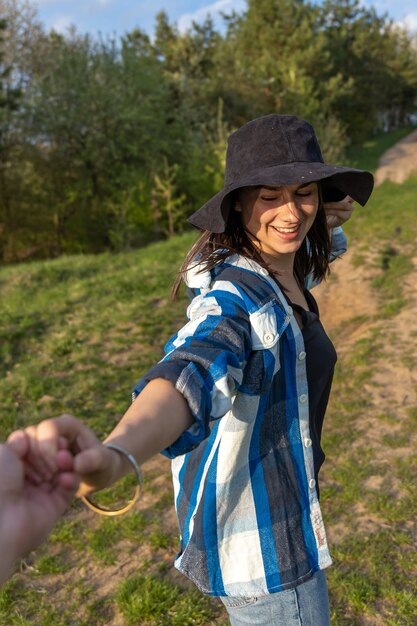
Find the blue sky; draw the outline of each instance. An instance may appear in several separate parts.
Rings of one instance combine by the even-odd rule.
[[[152,35],[154,28],[154,19],[157,12],[163,10],[167,13],[171,22],[176,22],[181,30],[185,30],[194,21],[201,21],[207,13],[211,14],[217,26],[221,24],[220,12],[242,11],[246,5],[245,0],[173,0],[169,1],[157,0],[32,0],[33,4],[37,5],[41,21],[49,28],[53,28],[60,32],[65,32],[69,25],[75,24],[79,32],[83,32],[110,34],[115,33],[119,35],[138,26]],[[362,0],[362,4],[369,6],[374,6],[379,14],[387,12],[390,17],[417,32],[417,5],[416,0]]]

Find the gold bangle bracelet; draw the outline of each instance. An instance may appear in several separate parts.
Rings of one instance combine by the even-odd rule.
[[[137,480],[136,490],[132,500],[128,502],[128,504],[120,509],[110,510],[95,503],[87,496],[82,496],[81,499],[89,508],[100,515],[109,516],[116,516],[124,514],[131,509],[140,498],[142,489],[142,477],[140,468],[134,456],[122,447],[111,443],[103,444],[110,449],[112,449],[126,457],[132,466],[134,472]]]

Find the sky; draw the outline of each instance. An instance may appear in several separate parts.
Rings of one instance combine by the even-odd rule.
[[[181,31],[186,30],[195,21],[202,21],[209,12],[217,28],[222,25],[221,12],[230,13],[234,10],[240,13],[246,6],[245,0],[173,0],[169,1],[157,0],[30,0],[31,4],[37,5],[40,19],[48,29],[53,28],[59,32],[65,32],[71,24],[76,25],[78,32],[96,34],[100,32],[105,35],[110,34],[122,35],[138,26],[152,36],[154,31],[155,15],[163,9],[167,13],[170,23],[175,22]],[[417,32],[417,0],[361,0],[364,6],[374,6],[379,15],[387,13],[389,17]]]

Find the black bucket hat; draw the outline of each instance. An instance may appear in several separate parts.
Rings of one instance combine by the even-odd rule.
[[[363,206],[367,201],[373,189],[373,175],[369,172],[353,168],[331,165],[324,163],[319,144],[312,126],[307,122],[295,116],[271,114],[250,121],[229,136],[227,150],[224,188],[187,219],[190,223],[200,229],[218,233],[224,232],[230,209],[233,191],[243,187],[264,185],[273,186],[308,183],[321,181],[323,200],[338,199],[348,195]]]

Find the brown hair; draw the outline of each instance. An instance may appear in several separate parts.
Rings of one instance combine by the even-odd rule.
[[[240,216],[241,214],[233,209],[236,203],[237,192],[231,200],[231,208],[225,231],[221,233],[214,233],[210,231],[203,231],[186,256],[178,272],[172,288],[172,297],[175,299],[187,271],[196,266],[201,266],[200,272],[210,270],[221,263],[232,254],[236,253],[253,260],[273,274],[279,284],[279,273],[273,272],[243,227]],[[306,237],[295,256],[294,269],[295,274],[301,286],[304,286],[307,275],[311,274],[315,280],[324,280],[329,271],[329,257],[331,249],[331,242],[322,197],[321,187],[318,182],[319,196],[318,210],[314,221],[308,233],[308,245]]]

